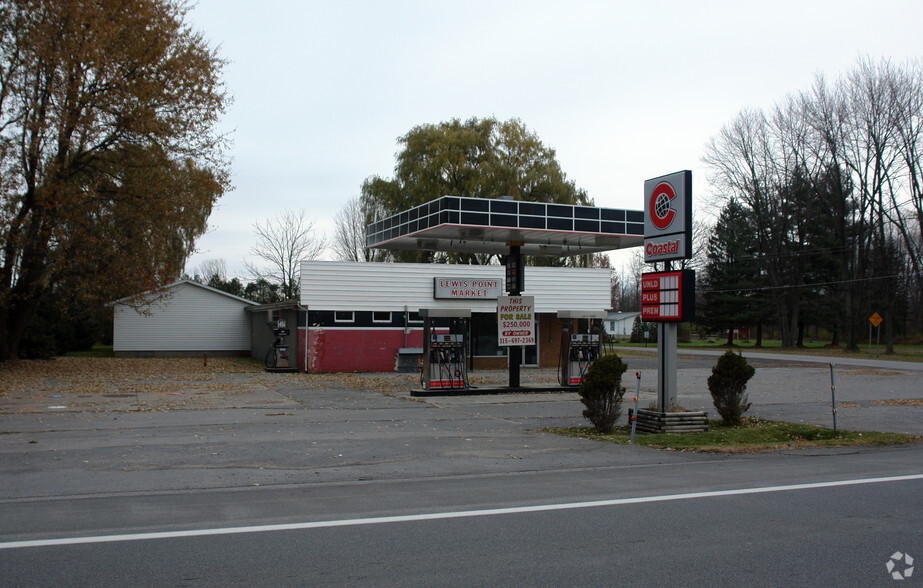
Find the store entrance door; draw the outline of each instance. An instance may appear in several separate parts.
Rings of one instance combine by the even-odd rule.
[[[524,346],[521,347],[522,358],[521,359],[521,365],[525,367],[539,367],[539,348],[538,343],[540,339],[539,334],[539,323],[536,319],[535,324],[535,335],[536,345]]]

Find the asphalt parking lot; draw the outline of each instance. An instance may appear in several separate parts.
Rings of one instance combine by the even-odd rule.
[[[415,398],[410,391],[420,385],[416,374],[268,374],[252,365],[210,361],[206,368],[193,360],[113,361],[116,370],[104,376],[101,362],[50,363],[15,387],[6,379],[1,399],[0,470],[4,499],[40,495],[81,495],[107,488],[123,491],[145,491],[192,486],[214,487],[501,472],[519,468],[541,471],[562,466],[593,467],[612,464],[613,452],[602,444],[543,433],[545,427],[587,426],[576,392],[522,393]],[[835,367],[838,428],[884,431],[923,435],[923,388],[919,384],[922,364],[881,363]],[[832,426],[829,364],[780,358],[751,360],[757,372],[748,385],[751,416]],[[685,409],[714,412],[706,383],[714,357],[683,354],[678,372],[679,401]],[[641,408],[656,400],[654,357],[627,357],[626,400],[633,395],[636,371],[641,373]],[[661,451],[627,448],[618,451],[619,463],[661,463],[677,458]],[[554,370],[523,370],[523,383],[551,384],[556,380]],[[472,373],[472,384],[495,386],[507,380],[506,371]]]
[[[6,381],[0,388],[0,414],[23,417],[60,414],[149,413],[243,409],[301,409],[322,410],[358,393],[370,393],[357,403],[370,407],[400,399],[408,409],[421,402],[434,406],[473,407],[494,406],[496,412],[510,415],[541,413],[546,420],[580,424],[580,405],[575,392],[523,393],[412,398],[411,391],[420,387],[417,374],[271,374],[238,360],[213,359],[209,362],[190,358],[169,360],[91,359],[49,362],[19,382]],[[874,360],[845,364],[839,359],[751,355],[749,361],[758,369],[747,387],[752,416],[832,426],[831,361],[836,395],[838,425],[842,428],[923,434],[923,386],[919,385],[923,364]],[[717,419],[706,385],[715,353],[681,353],[678,368],[678,403],[687,410],[704,410]],[[640,379],[639,406],[645,408],[656,401],[656,357],[625,355],[628,370],[623,379],[626,409]],[[471,372],[473,389],[504,387],[509,375],[501,370]],[[555,370],[523,368],[523,385],[551,386],[557,382]]]

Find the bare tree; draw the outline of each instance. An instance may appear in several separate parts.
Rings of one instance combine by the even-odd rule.
[[[632,254],[629,260],[625,262],[618,268],[612,268],[610,272],[611,304],[613,310],[628,311],[641,311],[641,276],[645,267],[642,253],[638,250]]]
[[[919,286],[923,286],[923,63],[915,62],[912,67],[894,72],[890,82],[894,88],[895,99],[900,103],[896,116],[896,132],[898,136],[898,151],[906,178],[904,191],[891,191],[892,203],[889,211],[904,239],[911,262],[911,270]],[[909,199],[905,202],[898,202],[905,197]]]
[[[227,268],[226,261],[222,258],[212,258],[204,261],[197,267],[194,273],[194,279],[207,284],[213,277],[223,281],[227,280]]]
[[[358,262],[383,261],[385,252],[381,250],[367,249],[366,240],[368,227],[374,220],[368,204],[359,197],[353,197],[347,201],[343,207],[335,216],[334,220],[335,226],[332,247],[334,255],[339,261],[353,261]]]
[[[316,259],[325,248],[325,238],[315,234],[316,220],[306,218],[304,209],[297,212],[288,210],[278,214],[275,218],[262,223],[258,222],[253,225],[257,238],[257,243],[251,248],[250,253],[268,264],[267,269],[248,262],[244,263],[246,270],[254,280],[263,280],[279,286],[284,300],[297,298],[299,290],[298,276],[301,262]]]

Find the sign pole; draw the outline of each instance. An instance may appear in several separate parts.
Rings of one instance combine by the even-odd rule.
[[[521,386],[520,369],[522,350],[521,346],[508,346],[509,360],[509,388],[517,388]]]
[[[666,352],[667,360],[666,362],[667,370],[665,402],[662,410],[665,412],[673,408],[677,405],[677,364],[678,323],[664,323],[666,344],[667,354]]]
[[[883,319],[879,313],[875,312],[869,318],[869,353],[871,353],[872,328],[873,326],[876,328],[877,336],[876,357],[880,351],[880,325]]]
[[[835,436],[837,434],[836,405],[835,391],[834,364],[829,364],[830,369],[831,385],[832,411],[833,421],[833,430]]]
[[[658,409],[664,413],[676,405],[677,395],[677,323],[658,322],[658,357],[660,361],[658,380]],[[664,261],[664,273],[672,270],[672,265],[670,261]]]
[[[667,382],[667,365],[668,363],[664,347],[665,342],[664,323],[657,323],[657,346],[658,368],[658,410],[664,413],[666,404]]]
[[[511,296],[521,296],[524,285],[524,270],[520,244],[512,242],[509,246],[509,253],[506,258],[506,279],[507,293]],[[509,375],[509,388],[520,388],[520,367],[522,356],[522,346],[516,345],[507,345],[508,353]]]
[[[635,375],[637,380],[636,393],[633,400],[634,402],[634,409],[631,418],[631,424],[630,443],[633,444],[635,440],[635,436],[638,413],[638,409],[640,392],[641,376],[639,370]]]

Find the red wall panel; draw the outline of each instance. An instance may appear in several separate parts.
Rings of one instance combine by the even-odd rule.
[[[345,329],[311,328],[309,332],[308,361],[308,372],[394,372],[396,368],[398,350],[406,345],[403,329]],[[407,337],[406,347],[423,347],[422,330],[413,330]]]

